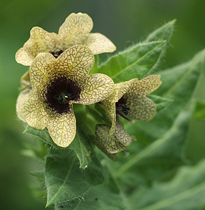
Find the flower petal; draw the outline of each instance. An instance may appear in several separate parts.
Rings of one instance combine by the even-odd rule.
[[[131,98],[133,93],[137,93],[139,95],[143,96],[147,95],[151,93],[155,90],[160,86],[162,82],[160,80],[160,75],[150,75],[143,79],[136,82],[133,82],[129,89],[127,93]]]
[[[105,111],[107,117],[112,123],[109,133],[111,135],[113,135],[115,131],[116,115],[116,103],[118,100],[118,89],[115,88],[112,94],[104,100],[102,102],[102,106]]]
[[[88,104],[86,105],[96,103],[103,100],[109,96],[113,91],[114,87],[114,83],[112,79],[106,75],[102,74],[93,74],[89,76],[83,85],[79,100],[72,103]]]
[[[22,118],[19,114],[19,106],[25,97],[27,95],[33,91],[32,89],[27,89],[26,87],[26,89],[22,91],[19,95],[17,99],[16,108],[17,115],[19,119],[25,122],[26,122],[24,118]]]
[[[147,122],[148,121],[150,121],[156,114],[156,106],[154,102],[150,99],[146,97],[142,96],[138,96],[137,94],[133,95],[132,96],[132,97],[127,98],[126,107],[127,105],[130,109],[128,112],[127,117],[130,118]]]
[[[31,65],[29,70],[31,83],[33,90],[39,90],[44,84],[44,86],[48,84],[49,84],[50,80],[49,77],[52,73],[53,69],[54,70],[56,58],[53,57],[52,54],[48,53],[39,53],[36,58]]]
[[[56,144],[61,147],[65,147],[69,146],[75,137],[76,131],[76,119],[72,109],[71,110],[71,111],[65,114],[59,115],[54,118],[51,120],[49,122],[47,126],[49,133],[51,137]]]
[[[48,32],[39,27],[33,27],[30,32],[30,37],[29,39],[19,51],[17,51],[16,56],[16,61],[24,65],[31,65],[32,62],[39,52],[55,52],[60,50],[58,44],[57,38],[58,38],[57,34]]]
[[[84,83],[84,81],[88,75],[88,74],[90,70],[93,66],[95,61],[92,53],[87,47],[79,45],[80,46],[75,46],[71,47],[65,51],[58,57],[56,61],[55,68],[56,68],[54,72],[57,78],[61,74],[78,83],[79,85]]]
[[[119,120],[119,119],[117,116],[115,130],[115,135],[117,139],[118,139],[120,143],[126,147],[128,147],[132,142],[132,137],[127,133],[122,124]]]
[[[38,93],[35,91],[31,91],[30,93],[26,94],[25,95],[23,91],[21,96],[21,93],[20,95],[17,102],[17,115],[20,116],[20,119],[24,119],[29,125],[29,126],[33,127],[37,129],[44,129],[46,126],[48,122],[48,116],[44,109],[46,105],[39,100]]]
[[[31,89],[32,87],[31,88],[30,75],[28,70],[21,78],[21,87],[23,90],[27,89]]]
[[[63,51],[69,47],[75,45],[83,45],[83,42],[86,40],[89,33],[92,30],[93,26],[93,22],[91,18],[86,14],[78,13],[79,14],[71,13],[66,19],[64,23],[60,26],[58,34],[61,41],[61,50],[63,50]]]
[[[112,123],[112,125],[109,132],[110,135],[113,135],[115,131],[116,117],[116,102],[118,102],[121,97],[127,92],[132,83],[133,82],[137,80],[138,81],[137,79],[133,79],[133,80],[128,81],[115,84],[114,86],[114,90],[112,94],[103,101],[102,100],[102,105],[105,111],[107,117]]]
[[[124,94],[128,92],[128,91],[132,85],[134,83],[138,82],[138,79],[136,78],[133,79],[128,81],[115,84],[115,89],[119,90],[118,91],[118,99],[117,101],[121,99]]]
[[[84,44],[91,50],[93,54],[98,54],[108,52],[114,52],[116,50],[116,46],[106,37],[103,35],[99,33],[92,33],[90,34],[89,34],[88,38],[85,42]]]
[[[109,126],[103,125],[97,125],[96,128],[96,139],[95,143],[102,151],[106,153],[113,154],[123,151],[126,147],[122,144],[120,142],[116,137],[115,135],[110,136],[108,132],[109,132]]]
[[[45,52],[52,52],[57,50],[58,51],[60,49],[56,49],[56,45],[58,37],[56,33],[50,33],[39,27],[33,27],[30,32],[30,39],[31,43],[25,43],[24,47],[27,51],[28,50],[34,54],[32,55],[36,55],[36,53]],[[31,51],[31,46],[34,49],[32,50]]]
[[[16,53],[15,58],[17,62],[21,64],[26,66],[30,66],[32,63],[34,59],[34,57],[28,52],[23,48],[20,48]]]

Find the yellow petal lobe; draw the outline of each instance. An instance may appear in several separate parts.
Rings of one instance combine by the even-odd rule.
[[[34,59],[34,58],[30,53],[29,55],[29,51],[28,53],[24,48],[20,48],[16,53],[15,58],[17,62],[21,64],[26,66],[30,66],[32,63]]]
[[[86,14],[78,13],[79,14],[71,13],[66,19],[64,23],[60,26],[58,34],[59,38],[61,41],[61,49],[64,50],[71,46],[76,45],[83,45],[83,43],[87,38],[90,31],[92,30],[93,26],[93,22],[91,18]]]
[[[30,32],[30,37],[28,41],[24,44],[23,48],[19,49],[16,54],[16,60],[17,62],[27,66],[31,65],[34,59],[38,54],[38,53],[45,52],[49,52],[49,53],[58,51],[60,50],[59,47],[57,34],[48,32],[39,27],[33,27]]]
[[[91,50],[93,54],[99,54],[107,52],[114,52],[116,50],[116,46],[106,37],[103,35],[99,33],[90,33],[88,37],[84,44]]]
[[[36,91],[32,91],[29,93],[24,95],[23,98],[19,98],[18,100],[17,107],[17,114],[27,122],[29,126],[33,127],[37,129],[44,129],[47,125],[49,119],[47,113],[46,114],[44,107],[45,109],[46,104],[41,102],[39,99],[38,93]],[[20,97],[22,96],[21,94]]]
[[[76,119],[72,109],[71,109],[69,113],[64,114],[60,115],[55,115],[55,117],[49,121],[49,122],[47,126],[49,133],[51,137],[56,144],[61,147],[65,147],[69,146],[74,139],[75,138],[76,130]]]
[[[71,47],[62,53],[57,59],[55,65],[55,71],[52,73],[55,73],[58,78],[60,73],[60,75],[65,75],[70,79],[71,79],[79,84],[79,85],[84,83],[84,81],[88,75],[88,74],[90,70],[93,66],[95,61],[92,52],[87,48],[88,47],[75,45],[76,46]]]
[[[114,87],[114,83],[112,79],[106,75],[102,74],[93,74],[88,77],[83,86],[83,90],[81,91],[80,98],[76,103],[85,104],[91,104],[96,103],[103,100],[109,96],[113,91]]]
[[[41,89],[42,86],[45,86],[50,83],[49,77],[54,69],[54,64],[56,60],[52,54],[48,53],[39,53],[38,55],[32,64],[29,70],[30,77],[31,83],[33,90],[37,90]]]
[[[146,97],[142,96],[137,96],[133,95],[133,98],[127,98],[127,102],[126,104],[130,109],[127,115],[128,118],[144,121],[146,122],[151,120],[156,114],[156,106],[154,102],[150,99]]]
[[[149,94],[153,92],[155,90],[160,86],[162,82],[160,80],[160,75],[150,75],[143,79],[138,81],[139,82],[133,82],[127,93],[128,94],[129,94],[131,98],[133,92],[137,93],[139,95],[144,95],[144,96]]]

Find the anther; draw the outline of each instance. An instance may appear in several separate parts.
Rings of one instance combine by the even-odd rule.
[[[71,95],[72,94],[68,93],[65,95],[65,99],[68,101],[72,100],[71,99]]]
[[[72,105],[72,100],[71,100],[67,103],[70,105]]]
[[[122,105],[122,112],[127,115],[128,115],[128,111],[131,109],[125,105]]]
[[[56,99],[61,105],[63,102],[63,96],[60,94],[56,94],[55,96],[54,94],[54,99]]]
[[[71,98],[71,94],[69,93],[65,94],[67,95],[62,94],[64,95],[60,94],[58,94],[54,95],[54,99],[58,101],[58,103],[63,104],[70,104]]]
[[[125,150],[121,151],[125,154],[125,157],[129,156],[129,153],[124,151]]]

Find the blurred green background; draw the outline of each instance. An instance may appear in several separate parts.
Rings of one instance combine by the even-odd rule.
[[[175,30],[171,42],[164,59],[163,68],[167,68],[188,61],[199,51],[205,47],[205,26],[204,21],[205,1],[201,0],[112,0],[29,0],[0,0],[0,94],[1,98],[0,109],[0,208],[12,210],[39,210],[44,209],[44,203],[34,198],[32,191],[30,188],[34,181],[29,173],[33,171],[37,170],[36,162],[22,155],[21,152],[24,148],[24,144],[28,141],[33,141],[31,137],[22,133],[24,129],[23,125],[18,119],[15,112],[15,105],[19,90],[19,84],[20,78],[28,68],[15,62],[15,53],[24,43],[29,37],[29,32],[32,27],[37,26],[41,27],[49,32],[57,32],[59,27],[70,13],[75,12],[81,12],[86,13],[91,16],[94,22],[94,27],[92,32],[99,32],[105,35],[114,42],[119,52],[132,44],[142,41],[152,31],[170,20],[177,19]],[[191,120],[189,138],[185,149],[186,155],[194,164],[205,157],[205,119],[200,120]],[[195,94],[196,98],[205,100],[205,77],[203,76]],[[106,58],[110,55],[102,55],[102,58]]]

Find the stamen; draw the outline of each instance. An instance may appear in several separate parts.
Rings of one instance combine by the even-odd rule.
[[[68,93],[65,95],[65,99],[68,101],[72,100],[71,99],[71,95],[72,94]]]
[[[116,102],[116,107],[120,107],[120,106],[119,102]]]
[[[62,94],[58,94],[54,95],[53,99],[54,97],[55,101],[56,99],[58,103],[61,104],[69,104],[70,105],[71,98],[71,94],[69,93],[65,94],[67,95]]]
[[[125,150],[121,151],[125,154],[125,157],[129,156],[129,153],[124,151]]]
[[[45,98],[45,103],[47,104],[48,108],[50,108],[54,110],[58,113],[61,114],[69,112],[72,108],[72,104],[74,100],[75,101],[79,100],[81,91],[81,89],[78,85],[78,84],[73,81],[69,79],[65,76],[60,76],[54,80],[52,80],[50,84],[47,87],[47,91],[46,89],[44,100]]]
[[[54,95],[54,97],[55,101],[56,100],[61,104],[63,104],[63,96],[61,94],[58,94]]]
[[[136,123],[135,122],[134,120],[130,120],[130,119],[126,117],[118,111],[115,112],[120,115],[122,117],[127,120],[132,124]]]
[[[127,115],[128,115],[128,111],[131,109],[125,105],[122,105],[122,112]]]

